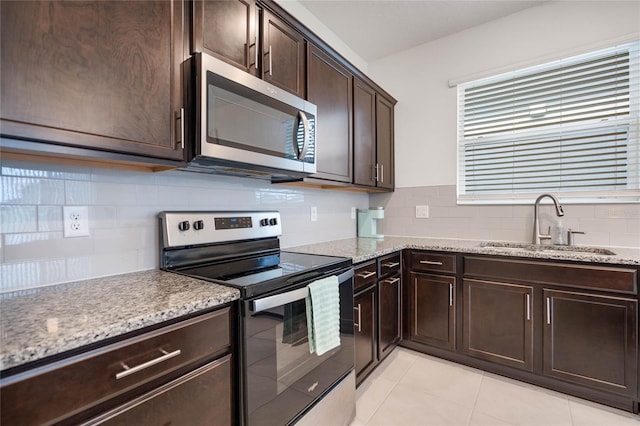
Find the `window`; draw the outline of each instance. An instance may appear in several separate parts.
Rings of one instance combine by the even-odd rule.
[[[458,203],[514,203],[532,200],[540,193],[552,192],[568,201],[640,202],[640,151],[639,147],[640,75],[640,41],[626,44],[494,77],[458,85]]]

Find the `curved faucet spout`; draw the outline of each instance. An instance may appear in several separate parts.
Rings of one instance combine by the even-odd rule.
[[[560,217],[564,216],[564,211],[558,200],[554,195],[550,194],[541,194],[536,200],[534,204],[534,216],[533,233],[532,244],[541,244],[542,239],[551,239],[551,236],[548,234],[541,234],[539,227],[539,206],[542,199],[546,197],[550,198],[554,204],[557,216]]]

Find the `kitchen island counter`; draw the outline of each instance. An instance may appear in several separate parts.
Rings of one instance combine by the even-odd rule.
[[[156,270],[144,271],[0,294],[0,371],[45,358],[181,317],[226,304],[240,298],[239,290],[172,273]]]

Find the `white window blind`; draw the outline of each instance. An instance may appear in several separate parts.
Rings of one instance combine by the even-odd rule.
[[[484,202],[529,199],[542,192],[553,192],[562,196],[584,199],[602,198],[617,201],[640,201],[639,171],[640,167],[639,133],[640,89],[640,41],[622,45],[458,86],[458,202]]]

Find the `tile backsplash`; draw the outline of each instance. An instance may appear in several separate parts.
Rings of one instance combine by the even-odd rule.
[[[397,188],[394,193],[374,194],[370,196],[370,206],[383,206],[385,210],[385,217],[379,225],[385,235],[450,238],[459,238],[479,240],[499,240],[521,242],[531,242],[533,227],[533,205],[456,205],[456,185]],[[586,245],[630,247],[640,248],[640,204],[563,204],[565,215],[562,219],[563,227],[585,232],[585,235],[575,235],[575,245]],[[540,209],[542,230],[555,223],[556,218],[551,205],[542,205]],[[429,205],[429,218],[415,218],[415,205]]]
[[[154,268],[158,266],[157,237],[157,212],[164,210],[278,210],[282,213],[283,233],[280,244],[284,247],[354,237],[356,233],[356,221],[350,218],[351,207],[366,208],[370,202],[367,194],[274,185],[260,180],[208,175],[179,171],[152,173],[2,160],[0,180],[0,291],[11,291],[64,282]],[[89,207],[90,237],[64,238],[62,217],[64,205],[84,205]],[[310,222],[310,206],[317,206],[318,221]]]

